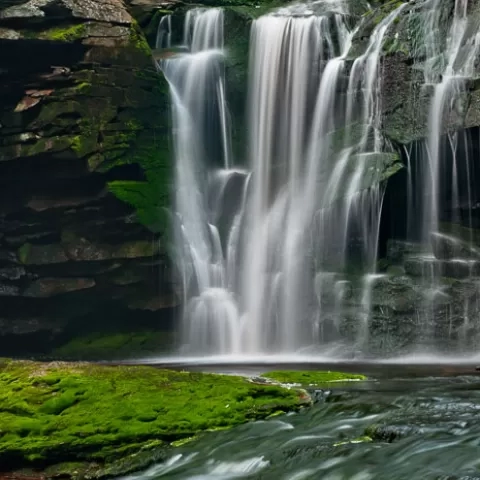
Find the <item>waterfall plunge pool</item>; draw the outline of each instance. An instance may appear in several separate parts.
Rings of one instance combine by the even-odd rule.
[[[330,370],[360,373],[379,378],[437,376],[480,375],[480,355],[468,356],[463,357],[442,355],[415,354],[383,359],[350,359],[343,357],[319,356],[295,354],[287,355],[236,355],[184,357],[180,356],[150,357],[120,361],[114,363],[137,365],[148,365],[160,368],[177,369],[193,371],[247,375],[256,375],[262,373],[266,367],[270,369],[291,370]]]

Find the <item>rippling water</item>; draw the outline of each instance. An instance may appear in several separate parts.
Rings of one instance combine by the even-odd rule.
[[[431,378],[370,381],[338,389],[314,392],[316,402],[313,407],[300,412],[240,426],[229,431],[210,433],[191,443],[175,450],[167,462],[157,465],[142,473],[125,478],[129,480],[172,479],[258,479],[293,480],[313,479],[332,480],[398,480],[402,479],[469,480],[480,479],[480,377]],[[363,437],[366,431],[373,434],[374,441],[367,441]]]

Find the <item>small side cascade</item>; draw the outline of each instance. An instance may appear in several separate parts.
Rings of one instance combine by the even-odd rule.
[[[228,183],[236,179],[242,181],[246,178],[240,171],[222,170],[219,174],[216,165],[230,165],[230,147],[228,111],[224,94],[223,49],[223,10],[198,8],[190,10],[186,15],[184,29],[184,47],[188,52],[165,56],[158,64],[169,83],[172,101],[173,135],[175,158],[175,214],[176,254],[177,266],[183,277],[183,289],[185,293],[185,306],[182,336],[187,347],[198,353],[211,350],[221,353],[230,353],[238,351],[238,312],[233,296],[226,288],[228,282],[225,259],[215,216],[221,204],[226,201]],[[171,47],[171,19],[164,16],[160,21],[157,45],[167,48]],[[209,204],[212,197],[216,199],[213,206]],[[211,185],[212,191],[204,186]]]
[[[155,47],[157,49],[170,48],[171,44],[172,28],[171,15],[166,15],[160,18],[158,27],[157,32]]]
[[[428,56],[424,66],[425,88],[433,89],[430,107],[428,128],[429,136],[424,147],[423,161],[427,168],[423,170],[422,227],[420,243],[431,247],[426,253],[410,260],[411,265],[416,261],[422,268],[422,280],[427,293],[421,317],[419,340],[431,337],[439,315],[448,317],[448,311],[442,308],[444,295],[441,277],[468,279],[479,274],[478,267],[479,256],[472,252],[472,239],[458,237],[448,231],[456,225],[455,229],[462,230],[461,225],[471,229],[472,225],[471,210],[473,206],[470,175],[473,170],[472,159],[468,153],[466,132],[449,132],[449,118],[461,115],[461,103],[466,94],[468,80],[476,76],[475,65],[480,53],[480,31],[469,22],[468,9],[474,2],[467,0],[455,0],[451,22],[446,37],[442,38],[442,10],[444,0],[435,0],[424,16],[424,31]],[[463,148],[465,153],[459,158],[458,151]]]

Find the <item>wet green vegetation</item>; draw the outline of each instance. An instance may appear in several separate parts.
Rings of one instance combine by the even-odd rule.
[[[46,363],[3,360],[0,367],[0,465],[8,470],[30,466],[44,468],[50,465],[68,462],[80,462],[104,466],[135,454],[161,450],[168,448],[172,442],[188,438],[205,431],[227,428],[253,420],[261,419],[279,411],[285,412],[297,410],[311,400],[304,392],[279,386],[254,384],[242,377],[173,371],[141,366],[111,366],[82,363]]]
[[[364,375],[330,371],[270,371],[272,372],[263,373],[262,377],[279,382],[283,384],[294,384],[304,386],[319,386],[326,383],[337,382],[359,381],[368,379]]]
[[[173,342],[173,334],[170,332],[147,330],[135,332],[127,332],[105,333],[99,332],[77,337],[54,349],[48,356],[56,360],[84,360],[88,361],[107,360],[118,360],[123,359],[145,357],[167,351],[172,348]]]

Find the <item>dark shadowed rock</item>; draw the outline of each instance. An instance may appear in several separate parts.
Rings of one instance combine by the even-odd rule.
[[[111,314],[127,330],[136,328],[132,321],[155,325],[162,319],[162,304],[168,310],[173,302],[165,302],[133,314],[130,307],[136,300],[145,304],[146,295],[152,300],[155,291],[168,296],[172,292],[168,257],[162,252],[164,225],[157,221],[155,238],[150,228],[156,217],[147,208],[161,209],[169,203],[168,86],[156,70],[147,41],[124,0],[0,0],[0,312],[0,351],[12,346],[11,336],[22,336],[17,345],[20,351],[47,351],[51,341],[105,326]],[[148,213],[140,224],[136,208]],[[135,268],[139,261],[152,263],[149,268]],[[139,205],[137,200],[147,198],[147,205]]]
[[[28,288],[23,291],[23,296],[30,297],[44,298],[62,294],[91,288],[95,286],[95,282],[93,279],[83,278],[42,278],[31,283]]]

